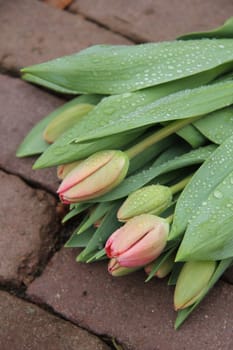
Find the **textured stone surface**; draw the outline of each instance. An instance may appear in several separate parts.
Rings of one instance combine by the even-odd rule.
[[[207,30],[219,25],[233,13],[233,2],[230,0],[208,0],[204,1],[200,0],[189,0],[183,1],[175,0],[171,1],[149,0],[127,0],[127,4],[125,0],[97,0],[94,7],[92,0],[74,0],[70,7],[71,12],[79,13],[100,23],[115,31],[138,41],[148,41],[169,40],[187,32]]]
[[[5,292],[0,292],[0,346],[1,350],[69,350],[105,350],[110,349],[101,340],[86,331],[75,326],[70,323],[52,315],[32,304],[19,299]],[[16,319],[20,322],[15,322]]]
[[[63,100],[53,96],[37,88],[18,79],[12,78],[2,75],[0,75],[0,104],[1,108],[0,113],[0,146],[1,152],[0,167],[12,173],[18,174],[24,177],[29,181],[33,181],[52,191],[57,190],[58,182],[55,169],[32,170],[32,166],[34,162],[35,158],[27,158],[17,159],[15,155],[17,148],[23,139],[34,125],[40,120],[57,107],[62,104]]]
[[[32,282],[28,290],[28,295],[35,301],[46,303],[51,306],[57,311],[78,324],[92,330],[98,334],[107,334],[117,338],[121,342],[130,350],[141,350],[170,349],[174,350],[187,349],[191,350],[202,349],[215,350],[224,349],[229,350],[233,348],[233,287],[223,282],[218,283],[196,312],[190,317],[179,331],[174,331],[173,324],[176,315],[172,310],[172,298],[173,290],[163,281],[151,281],[148,285],[144,283],[144,274],[140,272],[124,278],[113,278],[107,274],[105,263],[101,263],[88,265],[75,263],[76,250],[63,249],[53,257],[42,276]]]
[[[93,23],[84,20],[83,17],[74,15],[54,8],[37,0],[21,0],[19,1],[1,1],[0,21],[1,25],[0,44],[0,67],[9,70],[17,70],[21,67],[37,63],[61,56],[73,53],[94,44],[99,44],[103,43],[107,44],[125,44],[130,42],[120,36],[98,26]]]
[[[55,208],[56,202],[52,196],[41,190],[35,190],[29,187],[21,180],[17,177],[0,171],[0,196],[2,200],[0,202],[0,225],[1,229],[0,252],[1,259],[0,262],[0,284],[9,283],[19,286],[22,282],[26,284],[33,278],[33,274],[42,266],[54,244],[55,236],[58,230],[58,221]]]

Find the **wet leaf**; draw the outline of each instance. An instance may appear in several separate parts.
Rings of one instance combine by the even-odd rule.
[[[61,91],[67,91],[75,93],[85,93],[118,94],[137,90],[194,75],[204,71],[210,70],[233,60],[233,40],[229,39],[204,39],[200,40],[182,40],[169,42],[151,43],[132,46],[114,45],[101,45],[93,46],[84,50],[79,53],[63,57],[47,62],[22,69],[22,78],[29,81],[51,88]]]
[[[142,127],[164,122],[191,118],[204,115],[232,104],[233,102],[233,96],[232,92],[233,88],[233,79],[192,89],[189,89],[178,92],[162,98],[156,101],[138,109],[134,112],[116,118],[112,115],[107,117],[105,115],[101,120],[101,124],[98,125],[95,119],[91,121],[93,114],[91,113],[86,117],[86,122],[88,118],[92,124],[94,120],[93,130],[79,136],[77,140],[79,142],[85,142],[107,136]]]
[[[171,231],[168,239],[171,240],[180,236],[185,230],[188,224],[198,209],[211,193],[233,170],[233,135],[217,148],[196,172],[191,180],[182,193],[178,200],[176,207]]]

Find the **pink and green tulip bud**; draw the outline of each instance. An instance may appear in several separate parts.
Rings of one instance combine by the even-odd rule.
[[[57,168],[57,175],[58,179],[63,180],[70,171],[72,170],[83,161],[79,160],[79,161],[71,162],[73,163],[68,163],[63,165],[59,165]]]
[[[106,253],[109,258],[115,258],[120,265],[126,267],[137,267],[145,265],[157,258],[164,249],[168,235],[169,229],[169,225],[165,219],[149,214],[142,214],[144,215],[137,216],[131,219],[123,226],[114,232],[109,238],[106,243],[105,248]]]
[[[165,278],[171,272],[174,265],[174,261],[175,257],[174,255],[170,255],[162,264],[156,272],[155,271],[154,277],[161,278]],[[152,263],[146,266],[145,267],[144,269],[147,275],[149,275],[151,272],[153,268],[154,262],[152,262]]]
[[[138,268],[130,268],[121,266],[118,262],[117,259],[113,258],[109,261],[108,267],[108,271],[111,275],[115,277],[119,277],[127,275],[136,271],[140,268],[136,267]]]
[[[65,110],[61,112],[58,116],[51,121],[45,129],[43,133],[43,137],[46,142],[51,143],[52,143],[57,140],[59,136],[60,136],[66,131],[70,128],[74,126],[79,120],[94,108],[94,106],[89,104],[78,104],[74,106],[71,106]]]
[[[174,296],[174,306],[175,310],[183,309],[193,304],[200,298],[202,294],[205,290],[216,268],[216,262],[212,261],[191,261],[185,263],[179,275],[176,286]]]
[[[127,221],[133,217],[146,213],[155,214],[153,215],[158,215],[168,208],[172,201],[172,192],[170,188],[165,186],[159,185],[151,185],[142,188],[136,191],[129,195],[118,211],[117,216],[118,220],[123,222]]]
[[[128,171],[129,161],[128,157],[124,152],[115,150],[108,150],[106,151],[101,151],[94,154],[83,161],[76,167],[65,177],[57,191],[62,202],[67,204],[81,202],[98,197],[108,192],[119,184],[125,177]]]

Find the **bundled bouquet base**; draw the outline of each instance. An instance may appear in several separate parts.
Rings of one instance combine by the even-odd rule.
[[[34,165],[34,169],[56,166],[61,183],[57,191],[61,201],[71,209],[63,219],[63,224],[81,213],[82,221],[65,246],[84,248],[77,258],[78,262],[89,263],[104,259],[108,260],[108,272],[114,276],[122,276],[144,268],[147,275],[147,281],[154,277],[161,278],[169,275],[168,284],[175,285],[174,307],[178,312],[175,327],[179,327],[233,262],[233,60],[233,19],[231,18],[222,26],[210,32],[189,34],[172,42],[153,43],[131,46],[110,46],[102,45],[91,47],[79,53],[22,69],[22,78],[62,93],[80,95],[56,110],[34,127],[17,150],[17,157],[41,154]]]

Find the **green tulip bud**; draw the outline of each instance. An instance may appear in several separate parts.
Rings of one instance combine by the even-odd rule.
[[[155,272],[154,277],[160,278],[164,278],[171,272],[174,265],[175,254],[171,254],[161,265],[157,271]],[[144,269],[147,275],[149,275],[151,272],[154,264],[156,260],[155,261],[146,266],[145,267]]]
[[[200,297],[205,290],[216,268],[216,261],[191,261],[185,263],[179,275],[176,286],[174,296],[174,306],[175,310],[183,309],[195,303]]]
[[[57,138],[70,128],[74,126],[78,121],[90,111],[94,108],[94,106],[90,104],[78,104],[74,106],[71,106],[62,112],[48,124],[43,133],[43,137],[46,142],[51,143],[52,143],[57,140]]]
[[[124,222],[135,216],[148,213],[151,214],[158,215],[168,208],[172,201],[172,192],[170,188],[165,186],[159,185],[151,185],[142,188],[136,191],[129,195],[129,196],[122,205],[119,209],[117,215],[118,220]]]
[[[140,267],[133,268],[125,267],[121,266],[118,262],[117,259],[113,258],[111,259],[110,260],[108,266],[108,271],[111,275],[115,277],[119,277],[127,275],[132,273],[138,270]]]

